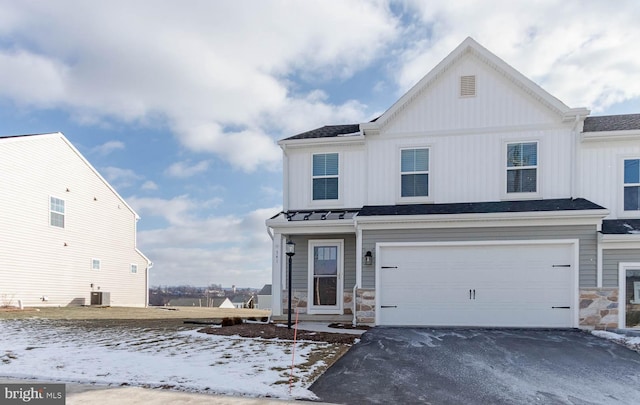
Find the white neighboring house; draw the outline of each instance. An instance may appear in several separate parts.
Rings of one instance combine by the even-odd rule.
[[[271,299],[272,291],[271,293],[272,285],[270,284],[265,284],[261,290],[257,294],[257,304],[256,308],[263,310],[271,310]]]
[[[148,272],[153,263],[136,248],[136,226],[139,216],[66,138],[62,133],[1,137],[0,142],[0,251],[0,305],[49,306],[87,305],[92,304],[144,307],[148,304]]]
[[[576,327],[587,328],[640,327],[640,305],[635,304],[635,283],[640,281],[640,114],[596,117],[584,108],[570,108],[469,37],[378,118],[369,122],[326,126],[283,139],[279,143],[283,151],[283,211],[265,222],[273,239],[272,262],[272,309],[274,317],[284,317],[288,310],[286,242],[296,243],[291,276],[293,306],[307,319],[330,319],[380,325],[421,325],[503,327]]]

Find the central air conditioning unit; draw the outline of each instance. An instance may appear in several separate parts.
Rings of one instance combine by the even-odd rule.
[[[110,292],[107,292],[99,291],[97,292],[91,292],[91,305],[108,306],[110,306]]]

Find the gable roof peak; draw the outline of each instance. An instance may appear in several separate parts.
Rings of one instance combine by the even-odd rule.
[[[383,114],[377,121],[364,124],[360,127],[364,129],[376,130],[383,127],[395,117],[402,110],[424,91],[430,87],[439,77],[462,59],[466,54],[471,54],[516,85],[539,102],[561,117],[564,121],[588,115],[589,111],[584,108],[572,109],[501,59],[484,47],[473,38],[469,36],[461,43],[420,80]]]

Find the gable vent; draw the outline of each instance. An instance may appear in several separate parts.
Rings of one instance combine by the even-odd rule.
[[[476,96],[476,75],[470,75],[468,76],[461,76],[460,81],[460,97],[472,97]]]

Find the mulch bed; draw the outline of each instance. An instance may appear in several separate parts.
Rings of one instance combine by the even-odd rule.
[[[242,337],[271,339],[294,340],[294,329],[289,329],[285,326],[278,326],[274,324],[250,323],[243,323],[234,325],[219,327],[207,327],[199,330],[198,332],[217,335],[232,336],[236,335]],[[296,340],[318,341],[339,344],[353,344],[359,337],[358,335],[350,334],[297,330]]]

